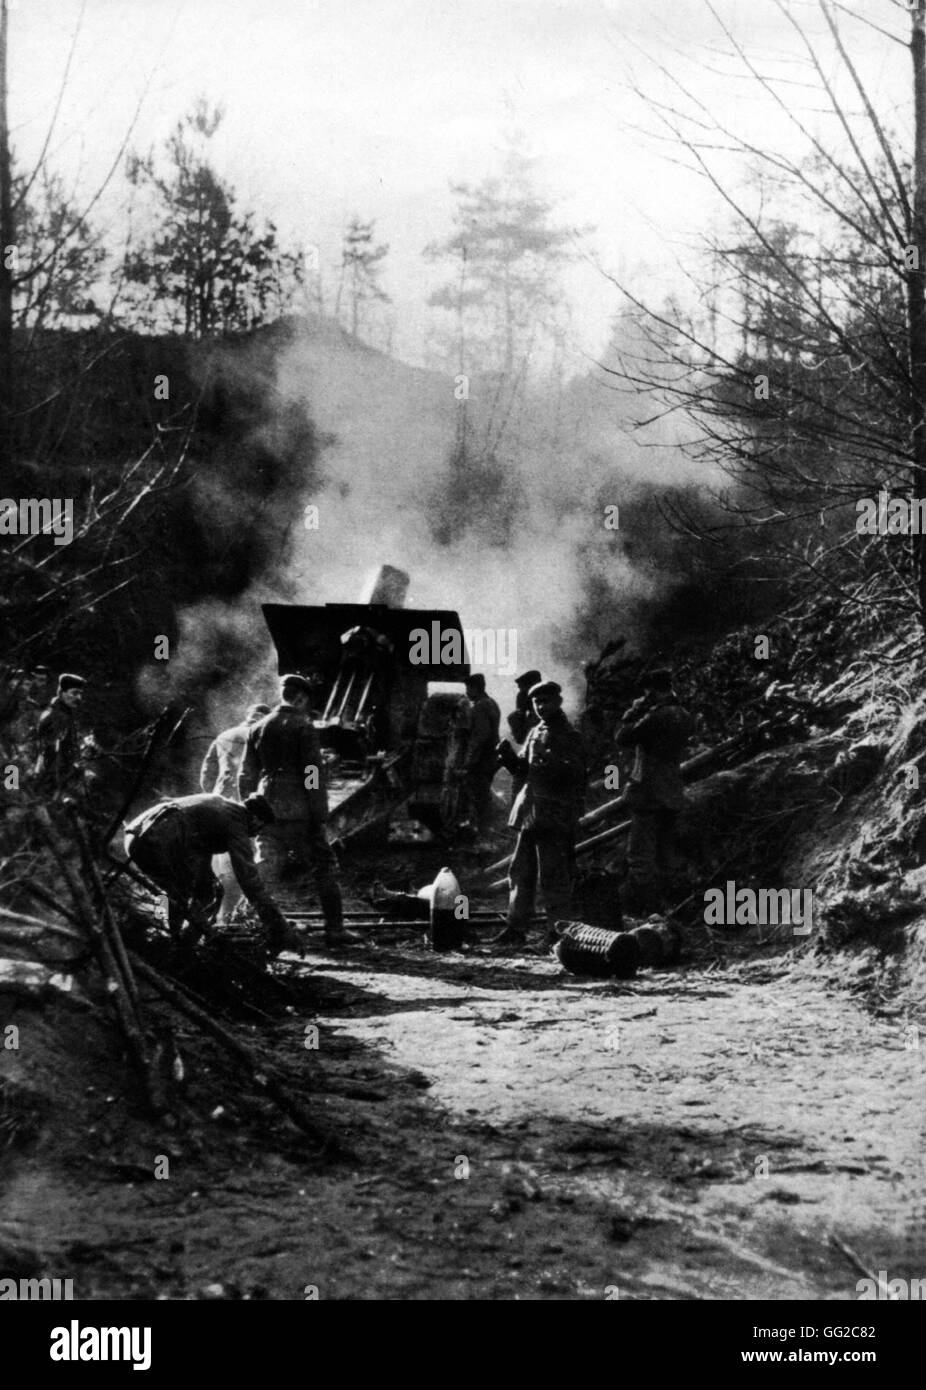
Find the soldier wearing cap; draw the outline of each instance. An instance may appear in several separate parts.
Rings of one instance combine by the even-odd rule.
[[[509,870],[508,926],[492,943],[506,948],[526,944],[526,925],[533,913],[538,880],[544,899],[548,926],[545,947],[555,942],[554,922],[570,917],[575,865],[575,840],[585,792],[586,764],[582,740],[563,713],[561,688],[556,682],[547,681],[534,684],[529,692],[537,719],[519,756],[506,739],[498,745],[499,758],[512,775],[522,777],[523,783],[508,822],[519,834]]]
[[[281,699],[277,708],[249,728],[238,781],[238,793],[243,799],[256,790],[267,799],[274,813],[274,822],[257,835],[258,863],[265,863],[274,882],[290,872],[312,871],[324,919],[326,944],[334,947],[355,939],[343,927],[343,907],[334,854],[324,830],[328,812],[327,787],[319,737],[308,713],[312,688],[310,682],[298,674],[281,676]]]
[[[39,787],[46,792],[59,792],[75,784],[80,776],[80,737],[75,714],[80,707],[86,682],[84,678],[72,673],[62,673],[58,678],[56,694],[39,718],[36,733],[38,753],[33,774]]]
[[[539,722],[530,697],[530,689],[542,681],[541,672],[531,669],[516,678],[515,683],[517,688],[516,707],[507,717],[509,729],[516,743],[524,744],[530,731]],[[512,774],[511,805],[513,805],[524,783],[524,778],[517,774]]]
[[[258,703],[250,707],[241,723],[220,732],[210,745],[203,762],[200,773],[200,785],[203,792],[208,792],[232,799],[237,798],[237,781],[250,727],[270,712],[270,705]]]
[[[539,722],[530,697],[531,689],[542,682],[542,677],[539,671],[532,669],[515,678],[517,692],[515,709],[506,718],[512,736],[517,744],[521,744],[525,742],[530,731]]]
[[[273,810],[262,796],[251,796],[241,805],[221,796],[203,793],[158,802],[125,826],[125,849],[130,860],[167,895],[170,931],[177,937],[185,920],[195,941],[214,921],[222,898],[222,886],[212,872],[213,856],[228,855],[236,881],[269,932],[268,948],[275,956],[288,939],[285,918],[264,885],[254,861],[250,840],[273,822]]]
[[[468,801],[477,830],[482,833],[489,829],[492,801],[491,790],[492,782],[499,765],[496,749],[499,737],[500,714],[499,705],[487,694],[484,674],[474,673],[466,678],[466,693],[470,714],[469,734],[463,755],[462,770]]]
[[[203,792],[222,796],[237,801],[237,783],[249,728],[271,710],[269,705],[259,703],[249,707],[242,722],[220,732],[210,745],[200,770],[200,787]],[[213,869],[223,888],[223,898],[217,921],[219,926],[231,921],[241,897],[228,856],[223,854],[214,860]]]
[[[644,676],[645,692],[624,714],[616,736],[617,746],[635,748],[635,761],[623,799],[632,817],[628,848],[628,878],[622,890],[622,904],[628,912],[646,912],[663,905],[677,870],[676,838],[680,814],[686,803],[680,765],[685,746],[693,731],[694,721],[673,690],[671,670],[658,668]]]

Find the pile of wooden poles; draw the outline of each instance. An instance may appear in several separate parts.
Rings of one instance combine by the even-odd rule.
[[[35,894],[71,925],[41,923],[43,930],[87,945],[101,973],[127,1052],[140,1078],[147,1107],[158,1116],[169,1110],[170,1077],[165,1073],[163,1040],[150,1044],[138,986],[140,980],[172,1008],[245,1065],[253,1086],[271,1100],[298,1128],[328,1149],[335,1145],[334,1136],[307,1113],[305,1109],[229,1029],[215,1020],[178,981],[170,980],[126,947],[86,830],[74,803],[63,802],[60,813],[68,828],[65,832],[43,805],[33,809],[36,827],[58,868],[69,892],[70,906],[65,906],[46,890],[35,886]]]
[[[746,735],[739,734],[711,748],[703,751],[683,764],[680,768],[684,782],[697,781],[727,755],[743,748]],[[576,855],[584,855],[626,834],[631,824],[630,819],[623,819],[617,824],[588,836],[576,844]],[[620,812],[624,806],[624,799],[622,795],[604,803],[581,818],[578,824],[582,830],[588,830]],[[506,871],[513,856],[508,855],[487,866],[482,872],[482,878],[493,880],[484,884],[485,891],[496,891],[507,887],[507,877],[491,878],[497,873]],[[772,727],[774,722],[769,720],[762,723],[748,736],[751,741]],[[590,790],[600,790],[604,785],[604,779],[591,783]]]

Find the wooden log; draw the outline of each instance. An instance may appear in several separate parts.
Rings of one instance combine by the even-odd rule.
[[[101,915],[102,924],[125,987],[137,1016],[139,1005],[137,988],[119,928],[111,908],[99,870],[93,857],[86,832],[77,814],[76,807],[66,804],[66,811],[82,854],[84,868],[93,885],[97,908]]]
[[[714,759],[735,750],[747,735],[739,734],[710,749],[705,750],[681,765],[682,780],[686,782],[700,779],[699,775]],[[627,820],[581,842],[576,847],[576,854],[584,853],[625,833],[629,829],[631,822]],[[583,816],[578,823],[581,828],[587,828],[621,809],[624,804],[623,795],[606,803]],[[513,856],[509,855],[485,867],[480,873],[485,876],[507,868]],[[507,879],[502,878],[489,883],[486,891],[499,890],[507,885]],[[774,721],[768,720],[757,726],[752,736],[762,733],[773,726]]]
[[[4,933],[3,938],[12,941],[17,939],[15,934],[17,925],[20,923],[25,934],[21,939],[30,941],[38,940],[41,936],[49,934],[57,935],[76,943],[86,945],[86,936],[70,928],[21,913],[0,907],[0,921],[8,924],[7,928],[0,927],[0,932]]]

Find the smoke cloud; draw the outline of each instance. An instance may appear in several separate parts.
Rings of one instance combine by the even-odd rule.
[[[534,667],[563,684],[567,707],[577,713],[585,689],[581,666],[618,633],[634,640],[643,614],[671,580],[632,561],[625,523],[608,530],[606,508],[622,509],[653,486],[687,481],[683,457],[670,436],[632,434],[633,409],[592,370],[560,386],[508,388],[493,380],[472,379],[465,403],[456,398],[453,377],[405,365],[357,342],[328,321],[305,321],[290,327],[274,344],[271,370],[265,343],[247,390],[263,399],[260,419],[249,423],[250,448],[287,454],[275,487],[244,501],[220,470],[204,470],[198,494],[214,514],[252,524],[241,508],[260,508],[263,527],[259,566],[239,596],[190,605],[180,614],[176,656],[160,670],[155,662],[140,675],[140,693],[159,702],[198,688],[215,726],[236,721],[247,703],[274,695],[275,660],[258,605],[265,601],[306,603],[358,601],[371,573],[384,562],[410,573],[407,607],[456,609],[464,627],[516,633],[518,669]],[[513,696],[512,677],[484,665],[488,690],[506,710]],[[238,390],[247,373],[247,355],[236,354],[230,377]],[[460,448],[462,410],[466,411],[466,449]],[[305,525],[308,505],[317,508],[317,520]]]

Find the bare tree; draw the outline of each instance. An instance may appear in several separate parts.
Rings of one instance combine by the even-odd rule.
[[[9,428],[12,396],[13,250],[15,246],[12,216],[12,177],[8,114],[7,66],[8,62],[8,15],[7,0],[0,0],[0,456],[9,457]]]
[[[691,425],[690,449],[730,479],[716,497],[726,515],[709,523],[668,504],[674,523],[728,545],[732,529],[748,527],[753,541],[745,553],[746,570],[767,581],[770,565],[789,566],[813,583],[824,583],[848,602],[863,602],[887,570],[894,598],[926,615],[925,539],[914,534],[904,553],[858,531],[856,503],[882,488],[926,492],[926,307],[923,258],[926,253],[926,0],[912,0],[910,38],[874,24],[887,39],[910,47],[913,64],[914,142],[907,156],[876,111],[840,25],[842,13],[869,26],[873,21],[829,0],[817,0],[822,32],[814,35],[783,0],[773,0],[796,40],[835,130],[829,139],[801,112],[780,76],[767,73],[706,0],[738,64],[802,139],[804,153],[793,155],[759,145],[725,122],[665,66],[659,69],[670,93],[660,98],[641,91],[676,154],[681,150],[726,206],[729,230],[706,240],[705,270],[692,277],[694,310],[687,317],[670,306],[646,302],[624,283],[618,287],[635,310],[645,341],[603,366],[625,389],[650,393],[661,412],[684,412]],[[717,169],[716,151],[742,156],[756,173],[751,187],[737,188]]]
[[[20,356],[34,351],[31,337],[20,348],[15,331],[17,312],[33,335],[55,301],[65,313],[89,287],[92,271],[102,264],[101,243],[90,225],[89,217],[109,186],[123,158],[149,88],[153,72],[146,79],[120,145],[95,188],[82,201],[65,197],[61,183],[48,164],[48,153],[60,115],[82,27],[85,2],[81,6],[44,139],[31,171],[15,173],[10,137],[7,74],[9,56],[7,0],[0,0],[0,451],[9,458],[15,447],[14,381]],[[66,389],[84,376],[82,371],[61,389]]]

